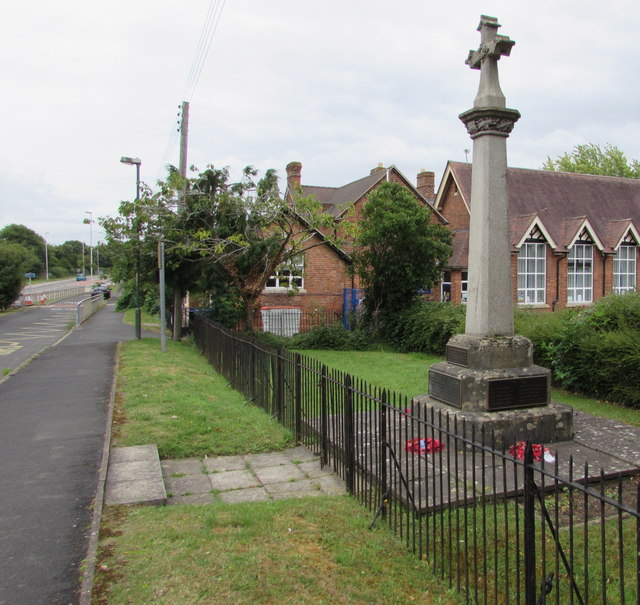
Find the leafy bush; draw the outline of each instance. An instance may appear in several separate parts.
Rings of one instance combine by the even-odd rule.
[[[598,330],[610,331],[615,330],[640,330],[640,294],[636,292],[629,292],[621,295],[615,294],[607,296],[601,299],[594,305],[583,312],[585,321]]]
[[[159,312],[159,296],[157,288],[149,284],[140,284],[140,304],[141,310],[156,316]],[[135,285],[133,281],[129,281],[124,284],[119,297],[116,308],[119,311],[136,308],[136,298]]]
[[[359,328],[353,331],[346,330],[340,323],[336,325],[317,327],[308,332],[296,334],[290,337],[281,336],[267,332],[256,331],[252,333],[255,338],[270,346],[292,349],[333,350],[370,350],[379,346],[369,331]]]
[[[33,266],[34,258],[33,254],[30,250],[19,244],[0,240],[0,309],[8,308],[18,297],[24,281],[24,272],[28,270]]]
[[[226,284],[217,283],[198,296],[201,300],[199,304],[196,301],[196,305],[200,307],[200,314],[215,321],[227,328],[234,329],[245,315],[245,308],[244,304],[235,288]]]
[[[341,324],[315,328],[309,332],[297,334],[291,338],[290,344],[291,348],[304,349],[327,350],[367,350],[371,348],[373,344],[370,333],[360,328],[353,331],[346,330]]]
[[[464,331],[465,306],[446,303],[437,303],[421,301],[409,309],[397,315],[388,332],[388,338],[391,344],[401,352],[417,352],[430,353],[443,355],[448,341],[453,335]]]
[[[558,338],[552,343],[547,343],[555,380],[565,387],[581,393],[632,407],[640,407],[640,321],[640,297],[634,293],[622,295],[612,294],[600,300],[591,307],[580,312],[566,315]]]
[[[564,327],[570,316],[576,315],[577,311],[572,309],[559,310],[552,313],[526,309],[517,309],[515,313],[515,333],[522,335],[530,339],[533,345],[534,357],[534,363],[546,367],[552,367],[554,353],[561,340]]]

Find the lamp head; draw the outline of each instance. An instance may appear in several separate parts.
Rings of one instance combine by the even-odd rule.
[[[136,165],[141,165],[141,162],[142,163],[140,158],[122,156],[120,160],[121,162],[122,163]]]

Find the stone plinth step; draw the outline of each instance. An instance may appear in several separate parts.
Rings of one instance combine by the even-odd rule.
[[[113,448],[110,453],[105,494],[105,501],[107,505],[125,504],[166,505],[167,497],[158,452],[157,445],[146,445],[117,448]]]

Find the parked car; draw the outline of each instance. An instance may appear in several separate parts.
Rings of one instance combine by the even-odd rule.
[[[80,273],[76,275],[76,281],[86,281],[87,279],[85,275]]]
[[[109,299],[111,296],[111,290],[109,284],[96,284],[91,291],[91,295],[94,296],[102,295],[104,299]]]

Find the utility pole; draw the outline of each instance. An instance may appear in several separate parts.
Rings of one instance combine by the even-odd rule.
[[[49,232],[45,232],[45,267],[46,281],[50,280],[49,279],[49,271],[48,250],[48,240]]]
[[[179,172],[182,177],[186,179],[187,173],[187,160],[188,138],[189,106],[189,102],[182,102],[182,107],[180,129],[180,149]],[[183,210],[185,205],[186,185],[178,202],[178,210],[179,212]]]
[[[179,173],[186,181],[187,175],[187,160],[188,136],[189,101],[182,102],[180,126],[180,150]],[[173,340],[180,340],[182,336],[182,319],[183,309],[182,305],[184,293],[180,287],[176,284],[174,295],[174,311],[173,334]],[[178,213],[182,212],[185,206],[186,188],[186,184],[178,200]]]

